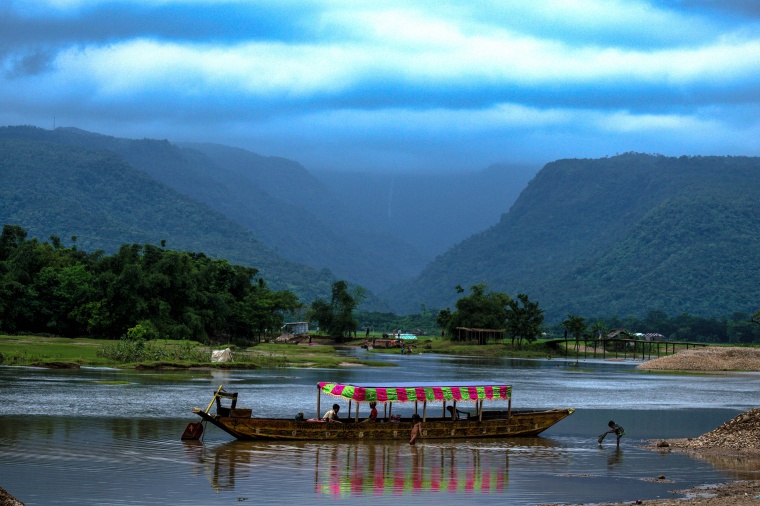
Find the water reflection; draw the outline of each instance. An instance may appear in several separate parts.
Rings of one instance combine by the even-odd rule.
[[[540,438],[524,438],[519,441],[481,441],[471,444],[429,444],[414,446],[399,444],[368,444],[356,445],[303,443],[281,444],[235,441],[211,447],[195,442],[186,441],[184,445],[185,454],[191,462],[200,464],[214,492],[233,491],[237,483],[249,481],[255,469],[297,468],[304,469],[313,468],[314,494],[322,496],[350,497],[363,496],[393,496],[419,493],[434,494],[485,494],[505,492],[508,484],[510,458],[524,463],[536,459],[542,459],[551,454],[557,465],[562,465],[564,451],[556,442]]]

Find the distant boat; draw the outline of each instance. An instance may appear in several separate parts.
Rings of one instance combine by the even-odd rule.
[[[542,410],[511,410],[511,386],[487,383],[443,383],[347,384],[320,382],[317,386],[316,419],[304,419],[302,414],[291,419],[253,417],[251,409],[237,407],[238,393],[224,391],[220,385],[206,410],[194,408],[193,413],[236,438],[243,440],[318,440],[353,441],[408,440],[413,426],[412,418],[403,418],[392,414],[393,403],[415,403],[415,414],[421,409],[423,439],[456,439],[536,436],[574,412],[573,408]],[[319,418],[322,393],[348,402],[348,418],[335,422],[328,422]],[[359,405],[374,402],[384,405],[383,416],[376,422],[366,422],[359,419]],[[182,439],[198,439],[204,430],[200,422],[189,424]],[[502,401],[507,403],[507,410],[492,411],[483,409],[483,401]],[[474,413],[466,413],[456,408],[463,403],[473,403]],[[431,403],[441,403],[440,416],[431,416]],[[210,414],[211,407],[216,403],[216,414]],[[230,400],[230,406],[223,405],[222,399]],[[354,417],[350,418],[352,405],[355,405]]]

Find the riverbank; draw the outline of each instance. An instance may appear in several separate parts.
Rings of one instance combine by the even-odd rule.
[[[693,458],[706,461],[718,468],[730,471],[740,479],[732,482],[704,485],[685,490],[673,490],[674,494],[684,497],[680,498],[641,501],[637,500],[614,503],[606,503],[597,506],[618,506],[636,504],[643,504],[657,506],[682,506],[686,505],[715,506],[756,505],[760,504],[760,408],[755,408],[738,415],[715,429],[696,438],[657,440],[648,441],[644,448],[659,452],[677,452],[686,454]]]
[[[636,367],[639,369],[657,371],[687,371],[710,372],[725,372],[729,371],[760,372],[760,348],[708,346],[683,350],[673,355],[652,359]]]
[[[113,358],[102,352],[122,344],[126,347],[134,347],[134,343],[123,343],[117,340],[109,340],[82,338],[66,338],[39,336],[14,336],[0,335],[0,365],[40,367],[62,369],[74,369],[85,366],[94,367],[110,367],[124,369],[248,369],[290,367],[313,368],[331,368],[369,366],[390,366],[387,362],[366,360],[340,355],[329,339],[314,339],[311,347],[309,343],[295,344],[283,344],[263,343],[246,348],[240,348],[233,345],[206,346],[192,341],[153,340],[145,343],[142,358],[121,360]],[[211,363],[211,350],[232,348],[233,362]]]

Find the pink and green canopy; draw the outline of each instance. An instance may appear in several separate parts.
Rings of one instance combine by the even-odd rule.
[[[321,392],[332,396],[359,403],[366,402],[432,402],[453,401],[462,402],[484,400],[507,400],[511,398],[511,386],[487,383],[447,384],[432,383],[400,384],[344,384],[325,382],[321,382],[317,384]]]

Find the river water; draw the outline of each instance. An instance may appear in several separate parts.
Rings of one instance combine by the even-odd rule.
[[[674,375],[636,372],[636,362],[489,359],[420,355],[372,355],[397,364],[397,368],[281,369],[246,371],[135,372],[106,369],[54,370],[0,367],[0,485],[26,504],[147,504],[320,503],[344,498],[356,503],[468,503],[524,505],[544,503],[584,503],[672,497],[671,491],[703,483],[758,476],[735,461],[706,462],[677,454],[660,454],[639,449],[642,440],[665,437],[694,437],[710,430],[744,410],[760,405],[760,374]],[[208,426],[202,443],[182,442],[179,438],[187,423],[196,420],[190,408],[207,406],[218,385],[240,393],[240,406],[253,408],[255,416],[316,416],[317,381],[346,382],[440,381],[445,382],[486,381],[513,384],[513,407],[575,407],[578,411],[537,438],[458,441],[422,441],[416,448],[402,443],[261,443],[232,441],[221,430]],[[619,451],[610,437],[599,447],[596,439],[611,418],[626,428]],[[394,413],[412,410],[397,403]],[[364,349],[344,352],[363,355]],[[323,396],[322,407],[333,400]]]

